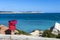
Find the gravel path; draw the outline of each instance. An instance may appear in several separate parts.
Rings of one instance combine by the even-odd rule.
[[[0,40],[60,40],[60,39],[53,38],[49,38],[37,37],[30,36],[22,35],[0,35]]]

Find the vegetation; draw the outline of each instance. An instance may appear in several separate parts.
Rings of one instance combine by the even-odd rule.
[[[57,34],[59,35],[55,38],[60,38],[60,34]]]
[[[50,30],[45,30],[42,35],[43,37],[47,37],[54,38],[57,36],[53,34],[52,34]]]
[[[42,35],[42,37],[46,37],[53,38],[60,38],[60,34],[56,35],[52,34],[50,30],[45,30]],[[30,34],[24,31],[20,30],[17,29],[18,33],[17,34],[29,35],[30,35]]]
[[[21,30],[18,30],[17,28],[18,33],[17,34],[29,35],[30,35],[30,34]]]

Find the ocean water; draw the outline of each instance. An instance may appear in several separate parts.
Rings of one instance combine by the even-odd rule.
[[[17,23],[16,28],[20,30],[22,30],[28,32],[32,32],[32,31],[37,29],[41,30],[45,30],[53,26],[54,26],[55,22],[56,22],[60,23],[60,13],[39,13],[31,14],[33,13],[29,13],[25,14],[0,14],[0,25],[3,24],[1,25],[9,26],[8,23],[9,20],[17,20]]]

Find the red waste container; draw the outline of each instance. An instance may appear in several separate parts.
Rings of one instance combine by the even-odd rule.
[[[10,21],[9,22],[9,30],[12,30],[10,31],[14,30],[13,31],[16,30],[16,25],[17,21],[16,20],[12,20]]]

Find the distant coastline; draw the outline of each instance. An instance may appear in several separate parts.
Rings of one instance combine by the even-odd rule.
[[[11,11],[0,11],[0,14],[19,14],[24,13],[22,14],[27,13],[42,13],[44,12],[36,11],[21,11],[17,12]]]

